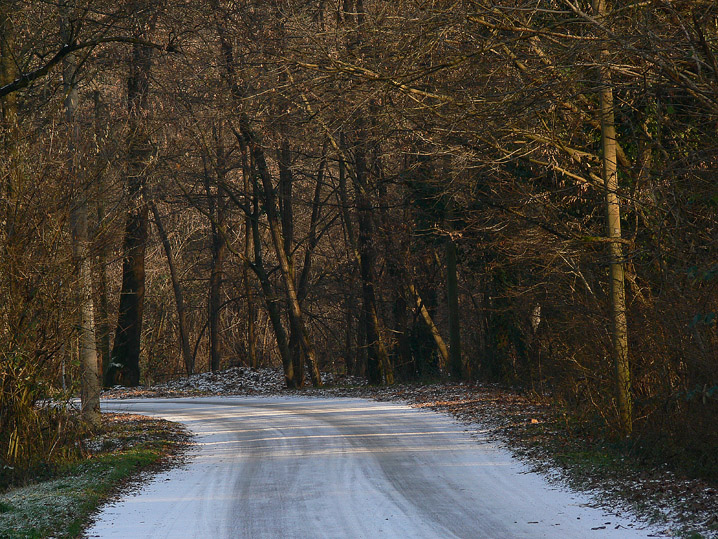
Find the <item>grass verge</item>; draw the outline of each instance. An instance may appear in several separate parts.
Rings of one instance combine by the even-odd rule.
[[[141,476],[143,472],[158,471],[170,464],[171,457],[177,457],[189,443],[190,436],[181,426],[165,421],[136,415],[118,414],[104,414],[102,428],[92,437],[79,442],[83,447],[84,458],[57,469],[50,478],[8,490],[0,494],[0,539],[13,538],[78,537],[99,505]]]

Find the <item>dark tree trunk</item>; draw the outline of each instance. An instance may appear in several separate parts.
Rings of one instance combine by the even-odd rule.
[[[241,113],[239,119],[239,131],[241,142],[252,161],[252,175],[255,203],[257,205],[257,196],[261,194],[269,222],[272,240],[279,263],[290,306],[289,315],[301,331],[301,344],[308,361],[313,367],[310,371],[314,385],[321,385],[321,379],[316,364],[313,346],[311,340],[301,317],[301,309],[297,300],[295,284],[292,279],[279,221],[277,215],[276,198],[266,160],[265,154],[258,135],[252,130],[249,118],[245,113]],[[255,254],[255,262],[253,268],[259,278],[282,358],[287,386],[294,387],[295,383],[294,370],[285,331],[281,322],[278,301],[274,294],[266,272],[261,264],[261,250],[258,226],[259,212],[255,209],[252,223]],[[217,14],[215,22],[224,64],[226,80],[235,103],[241,108],[244,93],[239,80],[232,46],[222,19]],[[218,10],[219,2],[212,0],[212,7]],[[256,176],[261,180],[262,186],[260,191]]]
[[[127,163],[126,182],[130,208],[127,214],[123,247],[123,275],[118,318],[110,364],[104,376],[105,386],[119,384],[136,387],[140,380],[139,361],[140,357],[145,285],[145,249],[148,232],[148,208],[144,197],[146,168],[152,151],[150,136],[144,119],[147,109],[150,71],[153,49],[135,42],[133,48],[128,86],[129,130],[127,141]]]
[[[354,177],[357,200],[357,207],[359,231],[357,248],[359,255],[360,272],[362,284],[362,305],[364,329],[367,345],[367,378],[370,384],[393,383],[393,375],[386,350],[383,343],[380,328],[374,284],[375,280],[374,268],[376,264],[375,237],[373,218],[373,211],[368,190],[368,172],[366,164],[366,157],[362,139],[355,151],[355,173]],[[360,138],[364,138],[360,129]]]
[[[449,364],[452,377],[455,381],[461,379],[463,375],[463,369],[461,351],[460,328],[460,322],[458,298],[457,259],[456,246],[452,238],[448,238],[446,245],[447,296],[449,319]]]
[[[226,244],[222,233],[213,232],[212,245],[212,266],[209,287],[209,299],[208,304],[210,351],[210,369],[214,372],[220,370],[222,353],[221,346],[221,337],[220,333],[221,329],[221,290],[223,269],[226,250]]]
[[[111,362],[105,374],[104,382],[107,387],[118,384],[129,386],[139,385],[140,377],[139,359],[140,355],[144,297],[145,289],[145,247],[147,239],[147,222],[148,214],[146,205],[142,202],[139,207],[132,210],[128,213],[123,248],[124,256],[122,273],[123,277],[118,320],[115,333],[114,345],[111,356]]]
[[[207,195],[209,207],[209,213],[211,220],[211,242],[212,260],[209,284],[208,305],[208,317],[210,356],[210,370],[214,372],[220,370],[222,353],[221,346],[221,291],[225,258],[227,245],[224,232],[225,218],[225,204],[219,187],[214,194],[212,190],[209,171],[206,166],[205,173],[205,188]],[[215,129],[215,139],[217,143],[217,152],[216,173],[218,186],[223,184],[224,180],[225,166],[224,150]],[[206,161],[209,161],[209,156],[206,156]]]

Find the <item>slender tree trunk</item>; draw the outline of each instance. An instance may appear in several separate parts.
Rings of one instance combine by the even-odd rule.
[[[308,332],[302,319],[301,308],[297,299],[296,290],[286,253],[279,221],[277,216],[276,199],[270,173],[267,167],[264,150],[256,133],[252,130],[249,118],[245,113],[241,113],[239,120],[240,133],[256,171],[262,183],[264,204],[270,226],[272,240],[278,260],[290,306],[289,315],[299,329],[303,351],[309,364],[312,383],[316,386],[322,385],[316,361],[314,349]],[[282,356],[288,388],[295,385],[293,365],[289,353],[285,358],[285,351],[289,351],[276,300],[273,296],[267,276],[258,274]],[[232,46],[223,22],[217,12],[215,22],[224,63],[226,80],[236,104],[240,107],[244,92],[240,85]],[[258,211],[254,216],[252,225],[254,231],[253,236],[255,247],[255,273],[260,269],[256,255],[259,246]],[[260,193],[256,180],[257,175],[253,174],[255,196]],[[217,0],[212,0],[212,6],[217,10],[219,6]],[[280,344],[280,334],[285,337]]]
[[[133,49],[128,86],[129,132],[127,140],[127,166],[126,179],[130,208],[127,216],[123,248],[123,276],[118,318],[110,367],[105,374],[105,385],[110,386],[118,383],[128,386],[137,386],[140,380],[139,361],[140,357],[145,285],[145,252],[148,233],[148,209],[144,195],[146,169],[152,151],[150,137],[144,118],[147,111],[150,72],[153,49],[135,42]]]
[[[296,387],[292,360],[285,329],[282,323],[279,302],[271,284],[263,263],[261,244],[261,238],[259,230],[259,206],[258,185],[254,181],[252,202],[253,208],[251,222],[254,250],[254,263],[252,267],[260,282],[267,310],[277,343],[284,371],[286,387],[291,389]]]
[[[96,196],[97,225],[95,233],[95,240],[98,245],[97,250],[97,265],[95,273],[97,281],[98,301],[95,307],[95,327],[98,351],[100,355],[101,369],[100,374],[101,380],[110,365],[111,340],[109,314],[108,271],[108,239],[104,233],[106,213],[104,201],[105,184],[103,171],[107,158],[101,148],[104,143],[106,118],[104,114],[100,97],[100,93],[97,89],[93,93],[95,124],[94,128],[96,142],[98,146],[98,158],[96,164],[96,168],[98,172]]]
[[[220,322],[221,324],[221,288],[224,262],[226,251],[226,244],[223,234],[217,231],[213,231],[212,238],[212,266],[209,287],[209,299],[208,303],[210,352],[210,369],[214,372],[220,370],[222,353],[221,348]],[[221,211],[217,214],[219,219],[223,220]]]
[[[434,340],[439,356],[439,369],[442,374],[446,372],[446,367],[449,361],[449,350],[439,331],[425,305],[418,291],[413,284],[410,284],[408,288],[410,293],[415,299],[417,307],[424,322],[430,331]]]
[[[224,230],[225,222],[225,204],[219,187],[216,194],[212,192],[209,168],[210,155],[205,158],[205,186],[211,219],[211,231],[212,261],[209,285],[208,310],[209,341],[210,347],[210,370],[214,372],[219,370],[221,363],[221,337],[220,332],[221,312],[221,290],[225,257],[227,248]],[[223,185],[226,165],[223,146],[216,128],[214,132],[217,150],[215,171],[218,185]]]
[[[327,142],[325,141],[322,153],[322,157],[317,174],[312,204],[308,236],[305,249],[302,270],[298,280],[297,291],[298,300],[301,306],[309,293],[309,281],[311,270],[313,253],[318,244],[319,240],[317,229],[321,211],[321,196],[324,177],[324,170],[326,166],[326,160]],[[307,368],[311,370],[312,366],[307,360]]]
[[[463,376],[463,366],[461,352],[460,325],[460,317],[458,301],[458,287],[456,246],[452,238],[448,237],[446,245],[447,296],[449,320],[449,340],[450,344],[449,353],[449,362],[452,378],[459,381]]]
[[[246,336],[248,356],[250,366],[255,369],[258,368],[257,344],[256,329],[256,312],[251,282],[250,282],[248,261],[250,260],[252,248],[252,218],[247,214],[245,221],[244,263],[242,269],[242,278],[245,292],[247,332]],[[244,185],[244,192],[248,194],[250,190],[249,172],[246,163],[246,153],[243,153]]]
[[[310,375],[312,383],[315,387],[321,386],[321,378],[316,361],[315,351],[307,328],[304,322],[291,269],[284,247],[284,242],[277,212],[275,196],[270,174],[265,159],[264,152],[255,135],[249,127],[248,118],[244,117],[240,122],[243,135],[252,153],[262,185],[266,212],[273,244],[284,282],[290,308],[289,312],[290,320],[295,319],[291,322],[297,325],[301,341],[303,351],[310,369]]]
[[[79,126],[76,121],[75,116],[78,104],[78,95],[75,77],[78,64],[73,54],[64,58],[63,80],[65,95],[65,114],[69,134],[68,163],[69,180],[78,186],[78,195],[71,212],[71,223],[73,246],[73,256],[79,269],[79,277],[76,287],[76,301],[79,311],[78,330],[78,350],[81,369],[81,412],[84,420],[95,428],[100,426],[101,421],[100,406],[100,385],[94,328],[93,311],[91,264],[88,245],[88,213],[87,188],[84,182],[78,181],[80,174],[78,162]],[[60,6],[62,12],[61,21],[61,32],[67,41],[69,7],[64,1]]]
[[[388,354],[385,347],[381,333],[374,285],[375,279],[374,269],[376,264],[375,241],[375,233],[368,187],[368,170],[366,164],[366,153],[363,147],[365,135],[363,129],[359,129],[358,136],[360,140],[355,151],[355,172],[354,176],[356,193],[359,230],[357,247],[362,285],[362,294],[365,331],[367,342],[367,378],[370,384],[393,383],[393,373]]]
[[[277,159],[279,167],[278,203],[283,235],[283,247],[288,263],[290,278],[296,284],[296,279],[292,249],[294,235],[293,200],[292,196],[293,184],[293,177],[291,169],[291,152],[288,138],[284,135],[277,151]],[[289,342],[294,370],[295,382],[296,387],[300,388],[304,386],[304,372],[301,330],[294,316],[290,316],[290,338]],[[286,130],[286,126],[280,121],[280,130]],[[284,81],[280,76],[280,85]]]
[[[98,300],[96,307],[96,320],[95,325],[101,369],[100,374],[102,378],[109,367],[111,355],[111,329],[109,321],[109,304],[108,281],[107,269],[108,263],[107,247],[103,244],[98,250],[96,274],[97,278]],[[101,224],[104,217],[102,209],[98,208],[98,220]]]
[[[628,341],[622,244],[618,241],[613,241],[609,243],[610,266],[609,270],[610,288],[612,348],[620,427],[624,435],[629,436],[632,430],[632,409],[631,380],[628,353]],[[620,204],[617,192],[618,186],[615,121],[611,75],[609,64],[611,60],[610,52],[606,46],[600,52],[602,63],[599,72],[600,94],[600,110],[603,156],[602,154],[603,178],[605,188],[607,233],[608,239],[621,240]],[[605,0],[593,0],[594,11],[600,17],[606,17],[608,10]]]
[[[353,322],[355,310],[354,297],[351,290],[346,292],[344,303],[345,303],[345,308],[344,349],[345,347],[344,353],[346,369],[346,375],[355,375],[355,364],[354,341]]]
[[[348,194],[346,176],[346,164],[343,158],[346,146],[343,133],[340,133],[340,157],[338,165],[338,182],[337,197],[345,233],[345,243],[349,248],[349,257],[357,268],[359,257],[356,242]],[[347,309],[346,316],[346,344],[348,359],[347,373],[353,375],[358,375],[365,362],[365,348],[361,336],[364,326],[361,313],[357,319],[358,323],[356,333],[356,353],[352,353],[354,343],[353,334],[351,330],[356,311],[356,303],[353,291],[354,279],[352,274],[351,282],[352,286],[347,293],[345,300]]]
[[[177,311],[178,323],[179,341],[186,372],[190,376],[194,371],[194,358],[190,346],[186,318],[186,310],[183,293],[181,287],[171,246],[159,212],[154,201],[150,201],[150,206],[158,233],[160,237],[166,256],[174,294]]]

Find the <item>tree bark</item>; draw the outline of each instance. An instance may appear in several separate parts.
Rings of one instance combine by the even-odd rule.
[[[283,235],[283,247],[288,261],[290,277],[292,281],[296,283],[292,246],[294,239],[294,225],[292,192],[293,188],[293,176],[291,168],[291,153],[288,138],[283,136],[277,152],[277,159],[279,168],[278,203]],[[301,341],[301,330],[295,318],[290,315],[290,338],[289,343],[294,370],[295,386],[299,388],[304,387],[304,376],[303,353]],[[286,130],[286,126],[280,121],[280,129]],[[284,81],[280,76],[280,84]]]
[[[375,232],[372,214],[373,210],[369,196],[368,173],[366,162],[366,152],[364,147],[366,134],[359,124],[357,136],[359,140],[355,152],[354,182],[357,200],[357,207],[359,231],[357,247],[362,285],[362,303],[367,344],[367,378],[370,384],[393,383],[393,373],[388,354],[385,347],[381,333],[374,286],[375,280],[374,268],[376,264],[375,237]]]
[[[104,143],[106,128],[105,124],[106,119],[103,113],[100,93],[97,89],[93,94],[95,122],[94,128],[96,141],[98,148],[98,157],[96,163],[97,177],[96,200],[97,226],[95,232],[95,238],[97,254],[97,266],[95,272],[98,294],[98,301],[95,305],[95,328],[97,344],[97,349],[100,355],[100,374],[101,380],[110,365],[111,341],[111,331],[109,317],[108,269],[108,241],[104,233],[106,213],[104,199],[105,184],[103,170],[108,159],[101,148]]]
[[[126,181],[130,207],[127,214],[123,248],[123,276],[118,319],[110,364],[104,380],[106,386],[118,385],[137,386],[140,380],[139,361],[140,357],[145,285],[145,252],[148,233],[148,209],[144,194],[146,169],[152,151],[150,137],[144,118],[148,109],[149,80],[153,49],[136,42],[132,48],[132,55],[128,85],[129,132],[127,139],[127,162]]]
[[[312,383],[315,387],[321,386],[321,378],[316,361],[316,355],[311,338],[304,322],[289,261],[285,251],[281,227],[277,214],[276,201],[270,173],[267,166],[263,149],[258,140],[256,135],[249,126],[248,118],[244,117],[240,122],[240,128],[247,144],[250,149],[257,168],[259,178],[262,183],[264,203],[275,253],[278,259],[289,303],[289,314],[291,323],[296,324],[301,342],[303,352],[310,367],[310,375]]]
[[[68,140],[68,172],[69,180],[76,185],[80,183],[77,190],[77,198],[72,208],[70,217],[73,245],[73,258],[79,270],[79,275],[75,293],[79,316],[77,328],[78,336],[78,350],[81,369],[81,411],[83,419],[94,428],[99,427],[101,422],[100,405],[100,385],[94,328],[91,267],[88,244],[88,214],[87,187],[81,179],[78,164],[79,126],[76,121],[75,115],[78,104],[78,95],[76,82],[77,62],[74,55],[67,55],[63,61],[63,83],[65,94],[65,117],[69,135]],[[69,6],[63,1],[60,5],[61,13],[61,32],[66,40],[69,39],[68,16]]]
[[[290,266],[286,254],[284,241],[277,213],[277,204],[271,177],[266,161],[265,153],[260,141],[260,137],[253,131],[249,118],[246,113],[240,113],[239,122],[239,131],[257,173],[251,175],[254,181],[255,195],[261,194],[269,223],[273,246],[278,260],[289,303],[290,324],[296,324],[301,341],[302,349],[310,368],[310,375],[314,386],[321,386],[321,381],[314,349],[309,333],[303,321]],[[215,21],[224,63],[225,73],[231,93],[237,105],[241,107],[241,100],[244,94],[238,79],[232,45],[228,38],[226,29],[220,18],[216,16]],[[271,302],[272,309],[279,308],[272,297],[269,283],[265,273],[264,280],[258,273],[264,294],[270,293],[267,297],[268,308]],[[279,313],[270,311],[270,315],[277,337],[284,332]],[[256,254],[260,238],[258,232],[258,213],[256,213],[253,221],[255,252]],[[285,364],[285,377],[290,387],[294,385],[293,368]],[[262,184],[262,191],[258,190],[256,179],[257,174]],[[212,5],[217,8],[218,2],[213,0]],[[255,272],[257,262],[255,256]],[[280,345],[281,351],[284,345]]]
[[[245,221],[244,262],[242,269],[242,278],[244,287],[247,316],[247,335],[246,333],[248,358],[250,367],[255,369],[258,368],[258,361],[256,341],[256,312],[252,288],[249,275],[249,264],[252,248],[252,216],[246,215]],[[248,167],[246,161],[246,152],[242,152],[242,157],[244,184],[244,193],[249,194],[251,189],[250,184]]]
[[[451,374],[453,379],[458,380],[463,377],[463,367],[461,351],[460,324],[460,318],[458,298],[457,260],[456,245],[451,237],[448,237],[446,245],[447,298],[449,319],[449,362]]]
[[[409,284],[408,288],[411,295],[414,296],[416,303],[418,309],[424,322],[429,329],[431,333],[439,354],[439,369],[442,374],[446,372],[446,367],[449,361],[449,350],[439,331],[425,305],[418,291],[413,284]]]
[[[208,307],[208,316],[210,355],[210,370],[214,372],[219,371],[221,364],[221,337],[220,333],[221,313],[221,292],[224,264],[227,248],[224,230],[225,220],[225,209],[221,189],[218,188],[216,194],[212,192],[210,173],[208,168],[210,156],[206,155],[205,160],[205,188],[207,196],[211,221],[211,234],[212,260],[209,284]],[[218,185],[223,185],[226,165],[223,146],[216,128],[214,132],[217,152],[215,170]]]
[[[628,343],[623,256],[621,241],[610,241],[609,246],[610,265],[609,269],[611,316],[612,353],[615,372],[615,382],[619,415],[619,423],[622,433],[627,436],[632,433],[632,405],[630,369],[628,355]],[[618,186],[615,121],[614,116],[614,106],[610,67],[610,51],[605,47],[600,50],[601,64],[599,70],[600,98],[600,119],[601,117],[603,179],[605,190],[607,237],[613,240],[621,240],[620,204],[618,196]],[[605,0],[593,0],[593,9],[599,17],[604,17],[609,13]]]
[[[179,342],[185,368],[187,374],[190,375],[194,373],[194,357],[190,348],[186,317],[186,307],[184,302],[184,298],[178,275],[174,258],[168,236],[162,223],[161,216],[154,201],[150,201],[150,206],[154,219],[155,224],[163,246],[167,260],[169,270],[175,299],[178,321]]]
[[[253,186],[251,226],[253,238],[254,254],[254,263],[252,267],[260,282],[268,313],[279,351],[284,371],[286,388],[296,388],[293,364],[287,338],[286,332],[282,323],[278,299],[275,294],[264,266],[262,254],[261,239],[259,228],[259,197],[258,192],[259,188],[255,180]]]

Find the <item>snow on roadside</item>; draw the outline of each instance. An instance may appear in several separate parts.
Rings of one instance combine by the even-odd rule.
[[[147,387],[128,388],[117,386],[103,392],[102,397],[113,399],[121,399],[145,397],[168,397],[214,395],[268,395],[277,394],[284,391],[284,375],[280,369],[253,369],[245,367],[234,367],[222,371],[201,373],[196,374]],[[322,375],[323,383],[331,385],[339,383],[349,385],[366,385],[365,379],[355,377],[339,376],[326,373]]]

